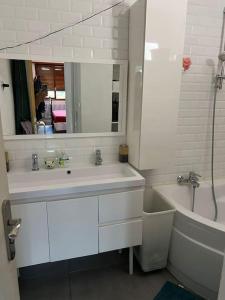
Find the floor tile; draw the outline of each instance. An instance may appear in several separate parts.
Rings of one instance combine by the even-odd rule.
[[[64,278],[44,279],[27,280],[25,281],[20,282],[20,286],[21,300],[71,300],[69,281],[68,277]]]
[[[162,270],[148,273],[143,273],[137,263],[134,264],[134,274],[129,276],[128,269],[128,264],[127,260],[122,260],[119,265],[116,264],[117,260],[112,258],[111,266],[108,266],[108,261],[106,256],[101,264],[92,257],[92,269],[87,270],[83,261],[70,261],[58,264],[53,264],[51,267],[47,266],[41,266],[34,268],[23,270],[20,282],[21,300],[115,300],[138,300],[153,300],[167,280],[177,283],[170,273],[166,270]],[[80,268],[81,271],[76,271]]]
[[[127,269],[120,266],[121,267],[115,267],[104,269],[94,270],[71,274],[70,279],[72,298],[72,300],[111,300],[117,299],[118,300],[127,300],[125,299],[134,300],[138,299],[145,300],[150,300],[154,298],[167,280],[174,282],[176,281],[166,270],[145,274],[139,270],[135,270],[134,275],[129,275]]]

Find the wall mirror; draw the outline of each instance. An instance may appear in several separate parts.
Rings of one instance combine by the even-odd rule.
[[[0,109],[2,122],[3,134],[6,138],[14,136],[21,137],[37,135],[55,136],[63,134],[97,134],[121,134],[125,132],[126,116],[127,78],[127,62],[103,63],[69,62],[58,62],[23,60],[16,60],[0,59]]]

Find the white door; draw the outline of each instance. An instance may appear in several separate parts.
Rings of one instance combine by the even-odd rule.
[[[17,273],[16,269],[15,260],[9,263],[7,256],[5,240],[3,224],[3,220],[1,211],[2,203],[5,200],[9,198],[9,194],[8,187],[6,170],[5,165],[5,160],[3,142],[2,134],[1,119],[0,120],[0,300],[19,300],[19,291],[17,277]],[[0,95],[2,92],[0,90]]]

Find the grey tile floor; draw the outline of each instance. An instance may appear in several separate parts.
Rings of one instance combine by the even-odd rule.
[[[166,281],[177,282],[168,271],[164,270],[148,273],[143,273],[135,263],[134,273],[131,277],[128,273],[128,267],[125,263],[121,265],[107,266],[90,270],[87,270],[54,276],[46,277],[44,275],[38,278],[28,279],[28,278],[20,280],[21,300],[115,300],[127,300],[152,300],[157,294]]]

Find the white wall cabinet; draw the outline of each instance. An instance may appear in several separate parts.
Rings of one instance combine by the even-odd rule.
[[[12,213],[14,218],[22,218],[22,224],[20,233],[16,241],[16,259],[18,268],[42,263],[62,260],[90,255],[113,250],[131,247],[142,244],[142,222],[143,200],[144,189],[140,189],[127,191],[90,197],[78,198],[53,201],[38,202],[25,204],[12,205]]]
[[[22,218],[22,225],[19,234],[18,238],[16,240],[16,262],[18,268],[42,263],[49,262],[49,252],[48,231],[47,216],[46,203],[33,203],[14,205],[12,207],[12,214],[13,218]]]
[[[81,198],[49,202],[47,203],[50,250],[50,260],[55,261],[94,254],[98,253],[98,197],[88,197],[86,198]]]
[[[138,0],[130,7],[129,48],[129,83],[128,106],[128,129],[129,161],[132,165],[141,170],[158,168],[172,163],[175,156],[176,130],[177,117],[182,71],[182,62],[184,43],[185,25],[187,1],[171,0],[167,6],[164,0]]]

